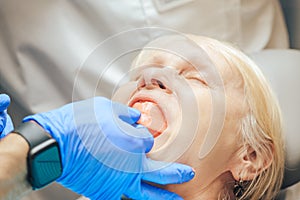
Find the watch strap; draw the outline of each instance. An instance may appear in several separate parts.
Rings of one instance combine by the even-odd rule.
[[[13,132],[18,134],[20,135],[26,140],[30,147],[30,149],[32,149],[36,146],[50,139],[51,138],[50,136],[44,129],[34,122],[27,122],[23,123],[14,130]]]
[[[56,140],[52,138],[45,130],[36,123],[31,121],[23,123],[12,132],[18,134],[26,140],[30,147],[27,158],[27,172],[28,170],[27,178],[32,187],[33,190],[39,189],[49,184],[54,181],[61,176],[62,172],[62,165],[59,146]]]

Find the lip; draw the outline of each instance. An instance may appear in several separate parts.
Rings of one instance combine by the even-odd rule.
[[[131,107],[136,103],[139,102],[151,102],[156,104],[159,105],[158,102],[151,98],[143,96],[139,96],[135,97],[132,97],[130,101],[129,102],[128,106]]]
[[[141,103],[146,102],[148,102],[153,103],[157,105],[157,107],[162,115],[163,121],[163,125],[166,125],[165,126],[162,131],[158,130],[155,130],[150,127],[147,127],[150,132],[153,136],[155,138],[163,134],[167,128],[168,126],[168,124],[166,116],[163,110],[158,102],[159,101],[157,101],[150,97],[146,97],[143,95],[139,95],[137,96],[133,96],[130,100],[128,106],[133,107],[136,103],[141,102]]]

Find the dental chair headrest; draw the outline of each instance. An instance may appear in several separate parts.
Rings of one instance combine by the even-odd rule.
[[[283,189],[296,183],[300,182],[300,126],[300,102],[300,50],[265,50],[260,52],[252,54],[250,56],[262,70],[266,77],[270,82],[273,89],[279,100],[283,116],[283,123],[286,142],[286,159],[284,181],[282,187]]]

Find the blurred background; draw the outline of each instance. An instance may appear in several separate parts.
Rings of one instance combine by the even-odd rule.
[[[286,59],[294,59],[295,61],[291,60],[287,61],[287,65],[291,65],[293,66],[280,69],[279,68],[284,66],[275,69],[279,71],[274,72],[275,68],[274,68],[273,72],[264,68],[263,71],[270,76],[277,76],[276,74],[284,73],[286,79],[292,78],[292,80],[279,80],[284,81],[294,81],[291,89],[281,88],[277,85],[275,88],[279,96],[283,90],[289,90],[290,93],[281,98],[284,105],[289,104],[289,99],[299,99],[300,83],[300,78],[297,80],[300,75],[299,71],[300,65],[300,61],[296,57],[300,55],[299,52],[286,52],[280,53],[270,51],[266,53],[262,53],[256,52],[252,55],[254,59],[261,63],[261,65],[278,64],[285,64]],[[300,0],[280,0],[280,2],[288,32],[290,49],[300,50]],[[55,183],[54,183],[49,186],[26,197],[22,200],[51,200],[55,199],[70,200],[76,199],[79,195],[75,194]],[[18,103],[18,101],[12,101],[12,103],[9,112],[15,124],[19,124],[23,117],[31,113]],[[283,192],[281,199],[294,200],[300,199],[300,185],[297,184],[287,190],[289,192]],[[283,110],[284,114],[286,111],[287,118],[300,115],[299,109],[300,105],[295,101],[291,101],[295,104],[291,112]],[[295,130],[291,130],[299,135],[299,132],[295,125],[299,120],[299,116],[297,119],[293,119],[293,124],[290,126],[295,126]],[[6,87],[2,86],[0,81],[0,93],[9,93]],[[265,58],[271,59],[272,63],[264,62]],[[296,136],[296,140],[300,145],[300,139]],[[273,80],[272,84],[276,85],[276,80]],[[3,59],[3,55],[0,55],[1,59]],[[295,71],[295,66],[299,69]],[[281,60],[277,62],[276,58]],[[280,72],[280,70],[284,70],[284,72]],[[298,95],[294,96],[296,92]]]
[[[300,1],[298,0],[280,0],[280,1],[284,15],[285,21],[288,29],[290,45],[290,48],[295,49],[300,49],[300,11],[299,13],[300,7]]]

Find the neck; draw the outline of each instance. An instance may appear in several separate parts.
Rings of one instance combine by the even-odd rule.
[[[232,180],[230,174],[228,173],[224,173],[214,180],[209,184],[202,183],[201,177],[198,177],[196,172],[196,175],[192,181],[182,184],[174,184],[165,186],[165,190],[166,189],[179,195],[185,199],[186,200],[203,200],[212,199],[221,200],[225,199],[227,200],[234,199],[230,191],[233,186],[233,181],[229,181],[227,180]]]

